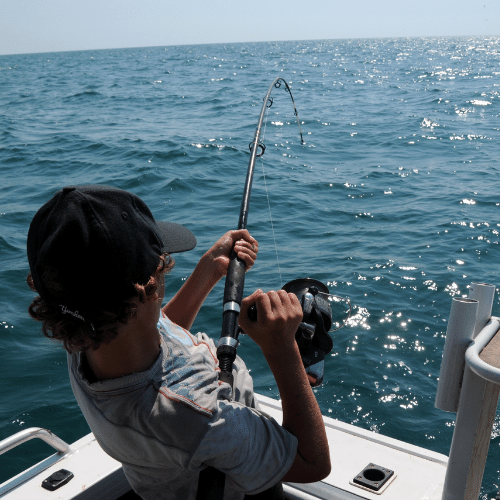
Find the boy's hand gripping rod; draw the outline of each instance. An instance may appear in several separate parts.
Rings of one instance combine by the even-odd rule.
[[[233,249],[231,256],[226,278],[223,301],[223,316],[222,331],[217,350],[220,370],[219,377],[221,381],[228,382],[233,388],[233,380],[232,367],[236,354],[239,333],[238,322],[241,303],[243,296],[245,272],[245,263],[239,259]],[[297,112],[291,91],[286,81],[278,76],[271,85],[265,97],[253,141],[249,146],[251,152],[245,184],[239,218],[238,229],[246,229],[255,162],[256,158],[262,156],[265,151],[265,146],[260,140],[261,130],[266,110],[272,105],[273,101],[270,95],[274,87],[279,88],[283,81],[286,91],[290,94],[299,128],[302,145],[304,143]]]

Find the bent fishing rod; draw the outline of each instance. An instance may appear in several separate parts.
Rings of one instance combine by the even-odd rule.
[[[219,342],[217,352],[220,370],[219,377],[221,381],[228,382],[233,387],[232,365],[235,358],[238,344],[239,329],[238,324],[241,303],[243,296],[245,273],[245,263],[239,259],[233,249],[226,277],[223,301],[223,319],[221,336]],[[280,88],[283,83],[286,90],[289,94],[292,101],[302,143],[304,143],[298,114],[289,85],[283,78],[277,76],[270,86],[265,96],[255,133],[253,141],[249,146],[251,152],[243,194],[238,225],[238,229],[246,229],[248,216],[251,191],[256,158],[261,157],[265,151],[265,146],[261,138],[262,125],[267,111],[273,104],[271,94],[274,88]]]
[[[239,329],[238,322],[241,303],[243,296],[246,263],[239,259],[233,249],[231,255],[226,277],[223,301],[223,314],[222,331],[217,350],[220,370],[219,375],[219,380],[230,384],[231,390],[231,400],[233,391],[233,378],[232,369],[236,354],[238,343]],[[292,100],[301,138],[301,143],[304,144],[297,111],[290,88],[284,78],[276,77],[265,95],[253,141],[249,146],[251,154],[249,161],[238,223],[238,229],[246,229],[248,216],[252,183],[256,158],[261,157],[265,151],[265,146],[261,138],[262,126],[267,109],[271,107],[273,102],[271,95],[274,88],[280,88],[283,83]],[[200,472],[196,500],[222,500],[225,486],[225,474],[212,467],[208,467]]]
[[[333,348],[333,342],[328,334],[332,325],[332,313],[328,300],[324,298],[338,297],[330,294],[326,285],[314,279],[306,278],[294,280],[284,285],[283,289],[297,295],[303,310],[303,319],[296,334],[296,339],[310,384],[315,387],[322,383],[325,356]],[[245,272],[245,263],[239,259],[233,249],[230,259],[225,285],[223,303],[223,324],[217,352],[220,367],[219,380],[230,383],[232,399],[233,379],[232,368],[236,355],[240,330],[238,324],[241,303],[243,295]],[[240,211],[238,229],[246,229],[249,209],[249,204],[256,158],[261,157],[265,151],[265,146],[260,138],[262,126],[267,109],[272,106],[273,101],[270,96],[273,89],[281,87],[283,83],[292,100],[302,143],[304,143],[298,115],[290,88],[283,78],[277,77],[271,85],[265,97],[253,141],[249,146],[251,152]],[[222,500],[225,483],[225,474],[212,467],[208,467],[200,472],[196,500]],[[249,311],[250,319],[256,320],[256,309],[251,307]],[[351,311],[349,302],[349,317]],[[346,323],[347,318],[340,327]]]

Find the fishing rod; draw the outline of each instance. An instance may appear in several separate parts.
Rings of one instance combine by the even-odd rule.
[[[333,349],[333,342],[328,333],[332,325],[332,314],[328,299],[334,297],[343,301],[341,297],[330,295],[326,284],[310,278],[294,280],[284,285],[283,289],[290,293],[295,293],[301,303],[303,314],[303,319],[296,333],[296,339],[304,366],[311,386],[319,386],[323,380],[325,355]],[[219,380],[229,383],[233,392],[233,379],[232,368],[236,355],[240,330],[238,324],[241,303],[243,295],[245,272],[245,263],[239,259],[233,249],[226,277],[223,301],[223,319],[222,330],[217,350],[220,371]],[[292,100],[302,145],[304,142],[297,111],[290,88],[283,78],[277,76],[266,93],[253,140],[249,147],[251,152],[243,194],[238,225],[238,229],[246,229],[248,216],[250,197],[256,158],[261,157],[265,151],[265,144],[260,140],[262,126],[266,112],[272,105],[271,91],[275,88],[280,88],[283,83]],[[225,474],[212,467],[208,467],[200,472],[196,500],[222,500],[225,484]],[[253,305],[249,310],[250,319],[256,320],[256,309]],[[349,318],[351,310],[349,302]],[[347,322],[347,318],[339,328]]]
[[[233,380],[232,368],[238,344],[239,328],[238,324],[241,302],[243,298],[245,271],[245,263],[238,258],[233,248],[226,277],[223,301],[223,317],[222,330],[217,350],[220,370],[218,380],[230,383],[232,400]],[[265,151],[265,144],[260,140],[262,126],[266,112],[272,105],[273,101],[270,96],[274,88],[280,88],[283,83],[292,100],[301,138],[301,143],[304,144],[297,111],[290,88],[284,78],[276,77],[265,96],[253,140],[248,146],[251,152],[244,189],[239,218],[238,229],[246,229],[247,223],[252,183],[256,158],[261,157]],[[208,467],[200,472],[196,500],[222,500],[225,486],[225,474],[212,467]]]
[[[220,370],[219,377],[221,381],[228,382],[233,387],[232,367],[236,354],[239,332],[238,321],[243,294],[245,274],[245,263],[239,259],[233,249],[226,277],[223,301],[223,319],[221,336],[219,342],[217,352]],[[289,85],[283,78],[277,77],[270,86],[265,96],[253,140],[249,145],[250,156],[239,217],[238,229],[246,229],[248,216],[252,183],[256,158],[261,157],[265,151],[265,144],[260,140],[262,126],[266,112],[273,104],[271,94],[274,88],[280,88],[283,83],[292,100],[294,111],[299,129],[302,145],[304,142],[297,111]]]

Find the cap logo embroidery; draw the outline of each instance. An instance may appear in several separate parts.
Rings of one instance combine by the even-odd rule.
[[[69,314],[76,318],[80,319],[81,321],[85,322],[85,321],[84,317],[79,314],[78,311],[72,311],[69,309],[64,305],[60,304],[61,309],[63,314]]]

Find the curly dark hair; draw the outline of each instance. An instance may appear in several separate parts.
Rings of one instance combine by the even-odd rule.
[[[164,275],[174,267],[175,261],[168,253],[159,256],[160,261],[157,269],[145,285],[137,284],[130,288],[129,296],[119,303],[109,306],[87,318],[76,312],[70,311],[60,304],[47,304],[39,295],[34,299],[28,308],[29,315],[37,321],[42,322],[42,332],[46,337],[62,342],[63,346],[69,353],[91,349],[95,350],[103,343],[108,343],[118,335],[118,324],[125,324],[137,314],[137,298],[141,303],[158,300],[160,287],[164,286]],[[64,297],[64,291],[55,271],[49,268],[43,274],[42,279],[45,284],[49,284],[51,291],[56,295]],[[30,288],[36,292],[31,273],[27,277],[27,282]]]

